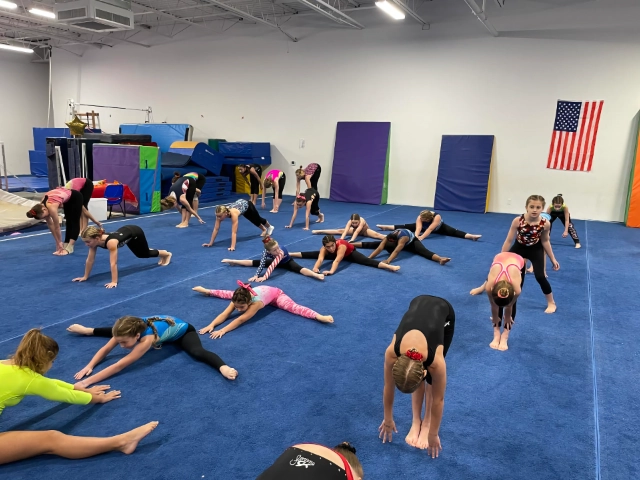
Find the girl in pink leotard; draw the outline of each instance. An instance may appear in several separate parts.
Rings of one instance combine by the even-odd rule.
[[[517,299],[521,292],[525,276],[525,261],[520,255],[510,252],[504,252],[495,256],[487,279],[480,287],[473,289],[470,293],[475,296],[485,291],[489,298],[492,314],[491,318],[494,328],[494,337],[489,347],[503,351],[508,349],[507,343],[510,331],[515,320]],[[499,331],[504,319],[504,331]]]
[[[251,318],[261,309],[268,305],[276,307],[306,318],[314,319],[324,323],[333,323],[333,317],[319,314],[311,309],[297,304],[280,289],[264,285],[253,288],[249,285],[238,281],[239,288],[234,291],[226,290],[212,290],[199,286],[193,288],[193,290],[208,296],[212,296],[225,299],[231,299],[229,306],[206,327],[200,330],[199,334],[211,333],[211,338],[219,338],[238,327]],[[215,327],[224,323],[236,309],[242,314],[225,327],[214,332]]]

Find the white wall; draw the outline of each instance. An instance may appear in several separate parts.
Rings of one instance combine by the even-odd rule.
[[[28,151],[34,149],[32,127],[46,127],[47,117],[48,79],[48,65],[30,63],[31,57],[24,54],[5,51],[0,51],[0,141],[4,142],[8,170],[12,174],[30,174]]]
[[[217,137],[241,141],[271,141],[275,168],[314,161],[322,165],[321,195],[328,196],[336,121],[392,121],[389,203],[433,206],[441,134],[494,134],[497,142],[492,178],[490,212],[520,212],[528,194],[541,194],[550,200],[556,193],[563,193],[575,217],[615,221],[623,219],[632,148],[633,119],[640,107],[640,49],[632,43],[490,37],[479,25],[474,34],[458,39],[436,32],[423,32],[414,25],[410,28],[373,27],[360,31],[334,30],[310,34],[293,44],[276,31],[262,33],[257,26],[245,26],[238,36],[228,34],[143,49],[133,45],[86,53],[81,60],[58,54],[54,58],[54,89],[58,105],[64,96],[75,95],[80,102],[145,108],[152,105],[156,122],[187,122],[194,125],[197,139]],[[557,100],[605,100],[592,173],[549,171],[546,164]],[[103,130],[116,131],[120,122],[143,121],[143,114],[101,110]],[[298,149],[299,138],[306,140],[306,149]],[[57,127],[64,111],[57,107]]]

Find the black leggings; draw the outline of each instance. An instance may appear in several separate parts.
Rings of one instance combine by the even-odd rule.
[[[445,323],[444,329],[443,346],[443,357],[447,358],[446,357],[447,353],[452,342],[455,330],[455,312],[451,304],[447,301],[449,305],[450,312]],[[430,385],[432,384],[432,378],[428,370],[425,379],[426,383]]]
[[[63,209],[65,217],[66,227],[64,243],[69,243],[71,240],[76,241],[80,233],[80,220],[83,210],[83,196],[79,191],[71,190],[70,198],[63,205]]]
[[[526,246],[516,241],[510,249],[509,252],[515,253],[532,262],[532,264],[536,280],[540,286],[544,295],[548,295],[552,293],[552,289],[544,273],[545,261],[545,256],[541,241],[531,246]]]
[[[459,238],[465,238],[468,233],[454,228],[442,222],[440,226],[437,230],[435,230],[430,233]],[[393,226],[394,229],[407,229],[411,231],[411,232],[415,232],[417,226],[416,222],[411,224],[397,225]],[[423,232],[419,233],[423,233],[426,229],[423,223]]]
[[[261,217],[258,211],[252,202],[247,202],[248,206],[247,210],[242,214],[245,218],[257,227],[261,228],[260,227],[267,224],[268,222],[267,220]]]
[[[92,181],[86,178],[84,186],[78,191],[82,194],[83,200],[83,206],[88,209],[89,202],[92,196],[93,190],[94,190],[94,186]]]
[[[275,268],[282,268],[295,273],[300,273],[304,267],[301,266],[296,262],[292,259],[288,260],[290,261],[284,262],[280,262]],[[260,267],[260,260],[252,260],[252,267]],[[266,270],[270,266],[273,260],[266,260],[264,267]]]
[[[319,164],[311,177],[310,176],[310,180],[311,188],[318,190],[318,183],[321,173],[321,168]]]
[[[415,238],[413,240],[405,245],[403,250],[419,255],[425,258],[434,261],[438,261],[433,259],[436,254],[427,249],[422,243],[421,241]],[[370,249],[377,249],[380,245],[382,241],[377,241],[375,242],[361,242],[361,248]],[[385,250],[389,253],[391,253],[395,250],[396,246],[395,244],[390,244],[388,240],[385,246]]]
[[[144,233],[141,228],[136,225],[126,225],[120,228],[116,231],[131,235],[131,240],[127,241],[127,246],[136,257],[141,258],[150,258],[157,257],[161,254],[156,249],[150,248]]]
[[[279,189],[278,190],[278,198],[281,199],[283,198],[283,193],[286,182],[286,174],[282,173],[281,177],[278,180]],[[271,188],[273,188],[273,197],[275,200],[276,196],[275,186]]]
[[[377,268],[381,261],[369,258],[356,250],[355,250],[349,255],[344,257],[343,260],[362,265]],[[301,257],[311,259],[318,259],[320,252],[318,251],[311,251],[309,252],[301,252]],[[335,260],[337,254],[333,253],[325,252],[325,260]]]
[[[251,195],[255,195],[259,194],[260,184],[260,180],[258,180],[249,170],[250,192]],[[257,166],[253,166],[258,176],[261,177],[262,175],[262,169],[261,167],[256,165]]]
[[[575,244],[581,243],[578,236],[570,217],[569,219],[569,225],[567,229],[569,233]],[[566,228],[564,212],[560,215],[556,215],[552,212],[551,214],[550,229],[551,230],[553,222],[558,218]]]
[[[211,366],[218,370],[226,364],[218,355],[203,348],[200,338],[195,328],[189,323],[186,333],[182,337],[170,343],[175,344],[186,352],[195,359]],[[93,336],[109,338],[113,338],[112,327],[93,328]]]

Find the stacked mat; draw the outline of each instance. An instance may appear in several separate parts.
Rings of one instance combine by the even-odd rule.
[[[150,136],[152,140],[158,147],[163,154],[169,151],[173,143],[177,141],[192,141],[193,126],[186,124],[169,124],[163,123],[161,124],[122,124],[119,128],[120,134],[124,134],[129,135],[133,134],[138,135],[146,135]]]
[[[30,169],[31,175],[40,176],[48,176],[47,155],[47,138],[49,137],[53,138],[57,137],[62,138],[70,138],[70,132],[68,128],[41,128],[33,127],[34,149],[29,151]]]
[[[223,140],[209,139],[209,145],[213,142],[218,147],[220,154],[224,156],[224,165],[223,174],[232,179],[235,193],[250,193],[250,185],[246,178],[235,168],[239,165],[248,164],[256,164],[263,167],[263,174],[267,173],[265,168],[271,164],[270,143],[264,142],[227,142]]]

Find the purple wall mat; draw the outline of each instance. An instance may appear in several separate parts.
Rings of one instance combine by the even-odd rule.
[[[121,146],[97,144],[93,146],[94,180],[100,180],[104,179],[110,182],[117,181],[128,186],[139,201],[140,198],[140,146]],[[127,212],[138,213],[140,208],[127,204],[126,209]]]
[[[375,204],[381,204],[382,197],[390,129],[390,122],[338,122],[337,127],[331,182],[330,199],[336,201]]]

